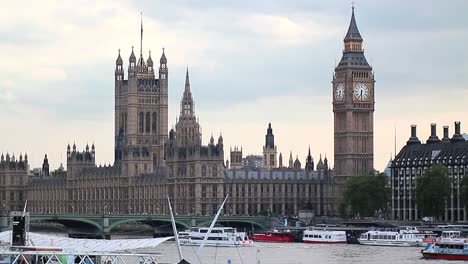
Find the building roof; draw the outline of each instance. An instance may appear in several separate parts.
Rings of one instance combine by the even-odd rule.
[[[444,142],[429,144],[415,144],[405,145],[394,160],[391,167],[423,166],[428,166],[439,163],[447,165],[464,164],[468,163],[468,141],[460,141],[456,142]]]
[[[369,67],[369,65],[365,57],[363,52],[344,52],[342,57],[338,65],[339,66],[358,66]]]
[[[350,23],[347,34],[346,35],[344,40],[346,41],[351,40],[356,40],[361,41],[363,40],[357,26],[357,24],[355,20],[354,11],[354,6],[352,9],[352,14]]]

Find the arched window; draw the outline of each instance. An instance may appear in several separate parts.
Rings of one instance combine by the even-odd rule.
[[[144,130],[144,113],[142,112],[140,112],[139,121],[139,131],[141,134]]]
[[[153,112],[152,115],[152,132],[156,133],[157,129],[157,116],[156,112]]]
[[[206,165],[202,165],[201,172],[202,176],[201,174],[202,177],[206,177]]]
[[[127,113],[125,113],[124,116],[124,134],[128,133],[127,132]]]
[[[150,114],[148,111],[146,114],[146,132],[148,133],[150,132],[150,128],[151,120]]]

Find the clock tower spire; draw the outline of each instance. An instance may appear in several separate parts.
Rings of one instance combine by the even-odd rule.
[[[364,51],[362,47],[363,39],[357,26],[353,5],[350,23],[344,41],[344,48],[341,60],[336,67],[332,81],[334,122],[334,154],[335,164],[334,171],[338,182],[344,184],[350,176],[366,174],[373,171],[373,126],[374,100],[374,84],[375,82],[372,68],[368,63],[364,55]],[[343,188],[338,194],[342,195]]]

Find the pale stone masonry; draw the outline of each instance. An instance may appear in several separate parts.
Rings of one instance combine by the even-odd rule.
[[[141,49],[138,61],[132,48],[126,71],[119,51],[115,65],[115,121],[115,160],[113,165],[96,166],[96,149],[94,144],[80,151],[75,144],[67,146],[67,161],[66,172],[57,174],[52,173],[26,179],[23,196],[28,196],[30,213],[55,213],[168,214],[167,195],[172,199],[175,214],[213,215],[225,196],[229,197],[224,213],[235,215],[255,215],[269,213],[288,215],[297,215],[300,209],[311,209],[318,215],[336,215],[334,175],[326,158],[318,160],[316,170],[310,150],[303,169],[298,157],[294,163],[291,155],[290,168],[283,167],[281,153],[278,161],[273,131],[269,123],[263,149],[265,168],[247,168],[242,165],[242,149],[234,148],[231,158],[232,170],[224,159],[224,141],[220,134],[215,142],[213,135],[207,145],[203,144],[200,126],[196,114],[188,70],[178,118],[174,128],[168,132],[168,85],[169,69],[165,51],[161,55],[157,72],[150,53],[146,62]],[[17,210],[23,198],[11,205]],[[26,178],[27,168],[17,173]],[[13,175],[10,170],[6,175]]]
[[[0,211],[7,211],[22,210],[27,197],[28,177],[28,173],[29,167],[27,154],[25,154],[24,159],[22,153],[17,160],[14,155],[10,156],[8,152],[5,156],[2,152],[0,160]]]

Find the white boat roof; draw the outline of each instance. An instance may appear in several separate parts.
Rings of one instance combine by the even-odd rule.
[[[118,252],[130,250],[155,247],[168,240],[174,237],[172,237],[137,239],[121,239],[111,240],[89,239],[80,239],[72,238],[29,232],[28,235],[28,246],[43,247],[51,247],[60,248],[64,251],[98,252]],[[0,232],[0,242],[11,244],[11,231]]]

